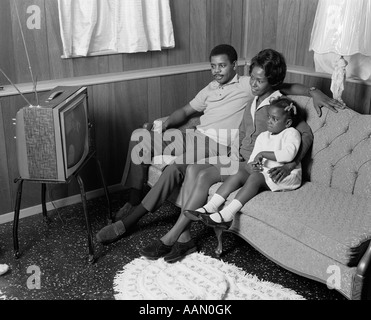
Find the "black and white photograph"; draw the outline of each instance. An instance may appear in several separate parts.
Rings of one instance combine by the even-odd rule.
[[[316,309],[305,303],[331,302],[326,309],[332,312],[350,300],[371,300],[371,0],[0,0],[0,300],[14,310],[14,301],[113,301],[118,311],[135,318],[153,317],[172,318],[203,316],[235,318],[251,308],[263,310],[257,302],[276,303],[266,310],[280,314],[278,302],[285,300],[297,308]],[[91,309],[93,316],[112,306],[98,305]],[[64,314],[70,308],[56,305]]]

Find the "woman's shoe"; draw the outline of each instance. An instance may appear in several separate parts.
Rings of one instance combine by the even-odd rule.
[[[164,261],[168,262],[169,263],[173,263],[181,260],[186,256],[192,253],[197,251],[197,247],[195,242],[192,238],[190,241],[184,243],[180,242],[177,241],[173,246],[171,250],[168,254],[164,256]]]
[[[150,244],[140,250],[140,254],[146,258],[148,259],[155,260],[160,258],[170,253],[173,247],[172,245],[165,245],[161,240],[157,239]]]
[[[200,220],[200,216],[203,215],[209,215],[213,213],[209,213],[204,207],[201,208],[205,211],[203,212],[192,210],[187,210],[183,211],[183,214],[189,219],[193,221],[197,221]]]
[[[224,219],[222,215],[218,212],[215,212],[219,214],[221,218],[221,222],[217,222],[211,219],[210,216],[211,215],[201,214],[200,216],[200,220],[207,226],[215,228],[215,227],[225,229],[229,229],[231,225],[233,220],[231,221],[224,221]]]

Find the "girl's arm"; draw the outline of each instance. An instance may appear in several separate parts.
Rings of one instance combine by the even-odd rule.
[[[260,151],[255,157],[256,162],[262,157],[266,159],[275,161],[283,163],[287,163],[293,161],[293,160],[297,154],[300,147],[301,141],[301,137],[299,131],[293,128],[289,128],[286,132],[282,133],[285,135],[282,138],[282,148],[274,151]]]
[[[260,159],[263,158],[274,161],[277,161],[274,151],[261,151],[255,158],[256,163],[257,162],[262,160]]]

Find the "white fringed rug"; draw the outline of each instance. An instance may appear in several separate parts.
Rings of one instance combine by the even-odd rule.
[[[143,257],[134,260],[117,273],[114,279],[114,296],[116,300],[210,300],[305,300],[302,296],[291,290],[270,282],[260,281],[257,277],[246,273],[241,269],[235,266],[205,255],[201,253],[194,253],[185,257],[182,261],[171,264],[165,262],[163,258],[156,260],[149,260]]]

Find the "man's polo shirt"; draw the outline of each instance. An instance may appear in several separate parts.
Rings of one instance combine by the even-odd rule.
[[[219,143],[225,145],[230,145],[232,140],[237,136],[230,137],[230,130],[234,129],[238,130],[243,116],[244,110],[248,101],[254,99],[249,82],[250,77],[244,76],[240,76],[236,74],[234,78],[227,84],[221,85],[215,80],[210,83],[197,94],[193,100],[188,104],[197,111],[204,113],[200,118],[200,125],[197,126],[197,130],[208,136]]]

